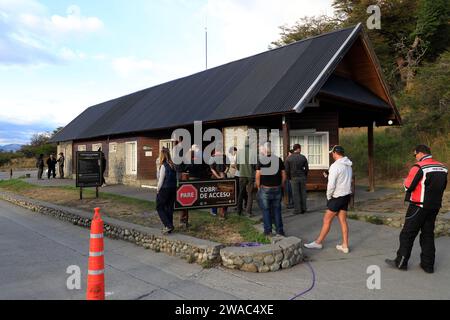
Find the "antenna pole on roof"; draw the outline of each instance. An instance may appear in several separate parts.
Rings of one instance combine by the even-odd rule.
[[[205,61],[206,71],[208,68],[208,17],[206,16],[205,34]]]

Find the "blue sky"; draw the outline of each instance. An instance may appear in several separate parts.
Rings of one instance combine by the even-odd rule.
[[[205,70],[205,47],[204,30],[207,22],[209,37],[209,68],[267,50],[271,41],[278,39],[279,25],[290,24],[307,15],[332,14],[331,0],[96,0],[49,0],[45,1],[29,0],[0,0],[0,144],[27,142],[32,133],[50,131],[69,122],[89,106],[148,87],[197,72]]]

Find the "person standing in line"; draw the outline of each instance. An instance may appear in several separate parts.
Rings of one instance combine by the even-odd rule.
[[[239,173],[238,200],[237,211],[238,215],[242,215],[243,207],[246,213],[250,218],[252,216],[253,198],[253,191],[255,187],[255,165],[250,163],[250,152],[249,141],[250,140],[246,139],[244,149],[239,151],[237,155],[237,169]],[[244,206],[244,202],[247,197],[246,206]]]
[[[292,189],[292,185],[287,172],[286,170],[287,177],[286,181],[286,185],[285,189],[287,194],[287,200],[286,207],[287,209],[291,209],[294,208],[294,202]],[[287,164],[287,159],[295,152],[291,149],[288,153],[285,162],[285,169]]]
[[[327,192],[327,208],[323,221],[323,225],[319,237],[313,242],[303,245],[307,248],[312,249],[323,249],[323,243],[330,230],[332,222],[337,215],[341,226],[343,241],[341,245],[337,244],[336,249],[344,253],[349,253],[349,248],[347,214],[348,207],[350,200],[352,191],[351,187],[352,179],[352,162],[345,156],[345,152],[342,146],[337,145],[332,147],[330,152],[335,162],[330,166],[329,170]]]
[[[282,190],[284,188],[286,180],[286,174],[283,161],[279,157],[272,155],[270,143],[265,143],[261,148],[262,155],[270,160],[268,164],[265,164],[259,159],[256,169],[256,186],[258,189],[258,196],[260,205],[263,212],[264,229],[264,233],[267,237],[272,235],[272,214],[275,221],[276,231],[277,235],[281,236],[285,236],[283,225],[281,210]]]
[[[64,179],[64,172],[65,158],[63,153],[62,152],[59,154],[60,156],[57,161],[58,163],[60,179]]]
[[[175,166],[171,158],[169,150],[163,147],[160,154],[159,161],[160,165],[158,177],[156,204],[156,208],[162,223],[164,224],[163,234],[168,234],[172,233],[174,229],[173,218],[174,207],[176,196],[176,184],[177,186],[176,170]]]
[[[202,150],[199,146],[194,144],[191,148],[191,150],[186,156],[185,164],[184,173],[188,174],[188,178],[185,180],[199,180],[210,179],[211,175],[208,163],[207,165],[203,159]],[[189,210],[182,210],[180,217],[180,228],[189,228]]]
[[[48,158],[46,163],[48,168],[48,172],[47,173],[48,179],[50,179],[50,177],[56,178],[56,165],[57,161],[52,153],[49,158]]]
[[[407,211],[404,225],[399,237],[400,245],[395,259],[386,259],[385,262],[392,267],[401,270],[407,270],[408,263],[415,240],[420,231],[421,261],[419,266],[427,273],[434,273],[435,255],[435,236],[434,234],[436,218],[442,206],[442,199],[447,183],[448,169],[441,163],[433,159],[431,151],[429,147],[425,145],[418,145],[414,150],[414,156],[417,162],[410,171],[404,183],[406,193],[405,200],[410,203]]]
[[[98,150],[100,153],[101,151],[101,160],[102,178],[102,187],[106,187],[107,186],[105,178],[105,174],[107,162],[106,159],[104,152],[103,153],[101,146]]]
[[[225,179],[227,173],[229,169],[228,162],[229,164],[227,157],[219,150],[212,150],[212,156],[211,160],[212,160],[210,167],[211,171],[211,179]],[[222,220],[226,218],[227,207],[222,207],[220,208],[212,208],[210,213],[216,217],[219,210],[219,216]]]
[[[37,158],[36,166],[38,169],[37,179],[40,180],[42,180],[42,177],[44,169],[45,164],[44,163],[44,154],[40,154],[38,160]]]
[[[227,172],[227,177],[230,178],[234,178],[239,175],[239,173],[237,169],[237,148],[235,147],[230,147],[228,156],[229,164],[229,168]]]
[[[295,144],[293,148],[293,154],[286,159],[285,164],[287,177],[291,184],[292,188],[292,192],[294,203],[294,214],[304,214],[307,210],[307,198],[306,185],[309,168],[308,161],[305,156],[301,154],[301,147],[299,144]]]
[[[188,179],[188,166],[189,162],[187,157],[184,153],[182,146],[183,138],[181,135],[175,142],[173,148],[173,155],[178,157],[179,161],[175,166],[177,177],[177,188],[180,186],[179,183],[180,182]],[[179,225],[180,227],[189,228],[189,210],[183,210],[180,212]]]

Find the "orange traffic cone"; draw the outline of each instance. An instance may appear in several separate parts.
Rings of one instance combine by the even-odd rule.
[[[95,214],[91,223],[90,243],[88,269],[87,290],[87,300],[104,300],[105,298],[104,264],[104,258],[103,223],[100,213],[100,208],[95,208]]]

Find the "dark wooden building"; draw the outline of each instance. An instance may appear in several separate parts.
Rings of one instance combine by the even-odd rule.
[[[327,183],[321,172],[329,167],[331,160],[328,153],[329,146],[339,144],[339,128],[356,127],[368,127],[368,158],[373,160],[373,126],[400,125],[401,119],[388,90],[375,54],[362,27],[359,25],[304,40],[147,89],[88,108],[55,136],[52,141],[58,142],[58,151],[66,154],[68,174],[73,174],[75,151],[96,150],[101,146],[108,160],[106,173],[108,182],[138,185],[148,185],[154,182],[156,175],[156,160],[162,147],[172,145],[171,136],[173,130],[177,128],[192,130],[194,121],[202,121],[204,129],[215,128],[223,131],[225,151],[236,143],[237,131],[252,128],[278,129],[282,131],[278,153],[282,156],[294,143],[300,143],[312,169],[308,182],[309,189],[324,189]],[[368,175],[373,188],[373,161],[369,161]]]

